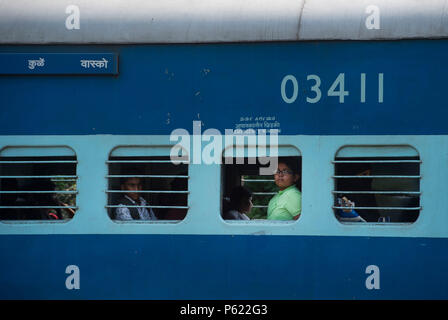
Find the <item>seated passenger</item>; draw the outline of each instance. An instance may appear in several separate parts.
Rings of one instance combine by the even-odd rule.
[[[275,183],[279,189],[279,191],[269,202],[267,214],[267,220],[296,220],[299,218],[301,211],[301,194],[296,185],[299,179],[299,175],[297,165],[294,161],[280,160],[278,164],[278,168],[274,174]]]
[[[224,219],[229,220],[250,220],[250,218],[245,214],[250,212],[253,206],[252,201],[252,193],[246,187],[238,186],[233,189],[230,195],[229,211],[225,212]]]
[[[158,220],[150,207],[148,211],[148,209],[144,207],[127,207],[130,206],[147,206],[146,201],[141,197],[139,192],[142,188],[141,179],[136,177],[132,177],[130,178],[126,178],[122,181],[121,186],[121,190],[128,191],[119,199],[118,203],[121,207],[116,208],[116,213],[115,220]]]

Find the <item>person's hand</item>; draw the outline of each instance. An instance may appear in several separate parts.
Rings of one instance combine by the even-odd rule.
[[[346,209],[342,209],[343,211],[348,213],[352,211],[354,209],[352,209],[355,205],[356,204],[348,199],[349,198],[344,197],[342,198],[343,202],[342,206],[348,208]]]
[[[75,212],[72,208],[68,208],[69,207],[69,205],[65,203],[61,202],[60,201],[60,205],[67,207],[62,209],[69,213],[69,214],[73,219],[74,214],[75,216]]]

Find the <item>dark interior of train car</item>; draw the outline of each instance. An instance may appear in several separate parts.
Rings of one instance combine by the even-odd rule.
[[[334,159],[341,162],[335,164],[335,176],[344,178],[335,178],[335,190],[334,195],[335,205],[337,205],[337,198],[346,197],[355,203],[355,207],[366,208],[364,209],[356,209],[360,216],[368,222],[382,222],[411,223],[416,221],[419,215],[420,199],[420,169],[418,157],[343,157]]]
[[[68,156],[54,156],[50,157],[0,157],[0,173],[2,177],[0,180],[0,215],[2,220],[65,220],[70,219],[74,216],[76,209],[76,157]]]
[[[188,165],[181,163],[175,164],[171,162],[169,157],[163,156],[133,156],[131,157],[110,157],[109,162],[109,192],[108,201],[109,205],[117,205],[120,199],[124,194],[122,191],[121,186],[126,178],[125,176],[135,176],[139,177],[141,184],[140,196],[150,205],[158,220],[180,220],[184,219],[187,213],[188,209],[179,207],[188,207],[188,177]],[[115,219],[115,207],[107,209],[110,219]]]

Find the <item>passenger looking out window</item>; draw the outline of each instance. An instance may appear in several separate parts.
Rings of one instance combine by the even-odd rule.
[[[279,191],[269,202],[267,214],[267,220],[296,220],[299,218],[301,211],[301,193],[296,185],[300,177],[298,172],[297,165],[294,161],[283,160],[278,163],[278,168],[274,175],[275,183],[279,189]]]
[[[146,208],[147,203],[140,195],[139,191],[142,190],[142,186],[141,179],[137,177],[130,177],[122,180],[121,186],[121,190],[127,191],[119,200],[117,205],[121,206],[116,209],[116,220],[157,220],[155,215],[151,208]],[[136,206],[142,206],[140,207],[134,207]]]

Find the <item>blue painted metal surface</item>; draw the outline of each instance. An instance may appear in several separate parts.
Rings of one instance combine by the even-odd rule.
[[[0,244],[0,299],[9,299],[216,299],[446,299],[448,295],[448,279],[445,275],[448,264],[446,252],[447,239],[414,238],[416,239],[347,237],[259,236],[195,236],[173,235],[98,235],[43,236],[6,236]],[[65,267],[75,264],[80,270],[80,290],[67,290],[65,286]],[[381,270],[380,290],[366,290],[366,266],[376,264]]]
[[[448,266],[446,251],[448,198],[439,195],[446,187],[448,154],[441,152],[434,158],[434,150],[445,150],[448,145],[446,120],[448,111],[444,94],[447,40],[387,42],[319,42],[206,45],[62,46],[0,47],[0,52],[47,53],[112,52],[120,57],[120,75],[113,77],[58,75],[0,76],[0,146],[70,146],[76,154],[79,195],[76,200],[79,208],[74,219],[66,223],[0,223],[0,299],[36,298],[77,299],[81,298],[180,299],[448,299],[448,279],[444,273]],[[178,224],[120,224],[112,222],[106,214],[107,160],[116,146],[154,145],[168,149],[169,133],[176,128],[192,129],[192,120],[201,120],[204,128],[230,129],[259,121],[265,126],[280,124],[282,144],[295,147],[302,155],[303,213],[297,222],[282,224],[252,222],[246,225],[226,223],[219,218],[220,204],[221,167],[217,166],[190,165],[189,210],[186,220]],[[332,161],[341,145],[412,145],[422,160],[422,210],[417,222],[411,225],[343,225],[335,220],[332,209]],[[281,83],[286,75],[294,75],[298,82],[298,99],[289,105],[281,97]],[[381,268],[381,290],[366,290],[366,266],[374,264]],[[67,290],[65,268],[72,264],[80,266],[81,290]],[[340,73],[345,73],[344,90],[349,91],[343,104],[328,92]],[[305,99],[316,97],[315,81],[306,79],[308,75],[319,75],[321,99],[313,104]],[[383,102],[378,101],[379,73],[385,77]],[[361,72],[366,74],[365,102],[361,102]],[[291,98],[292,86],[288,82],[287,95]]]
[[[50,53],[54,52],[85,53],[113,52],[120,55],[120,75],[116,77],[74,77],[68,76],[0,77],[0,134],[168,134],[177,127],[192,130],[192,121],[200,119],[203,123],[203,128],[234,129],[240,124],[260,122],[262,127],[281,129],[281,134],[446,134],[448,129],[446,125],[445,72],[448,66],[445,54],[448,50],[448,40],[410,40],[406,41],[351,42],[347,41],[287,43],[181,45],[89,46],[0,47],[0,52]],[[286,104],[281,95],[281,81],[287,75],[294,75],[298,83],[298,97],[294,103]],[[340,104],[338,96],[328,96],[328,91],[340,73],[345,73],[344,90],[350,92]],[[306,97],[313,99],[317,94],[312,88],[315,84],[315,80],[307,80],[307,75],[317,75],[320,79],[321,99],[316,103],[306,102]],[[361,73],[365,73],[365,102],[361,102]],[[383,103],[379,102],[379,73],[383,74]],[[292,83],[286,85],[286,96],[292,97]]]

